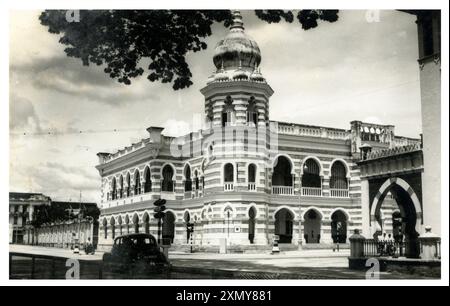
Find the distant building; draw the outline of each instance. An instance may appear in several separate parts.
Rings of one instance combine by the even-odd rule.
[[[34,211],[37,206],[46,205],[50,205],[51,198],[40,193],[29,193],[9,192],[9,222],[10,232],[9,243],[23,243],[32,244],[34,243],[33,238],[26,235],[27,227],[32,220]]]
[[[83,244],[89,241],[95,245],[98,239],[98,218],[83,217],[83,215],[90,215],[97,210],[97,203],[62,201],[52,201],[50,197],[39,193],[20,193],[10,192],[10,212],[9,216],[10,230],[10,237],[9,242],[16,244],[25,244],[67,248],[72,247],[76,239]],[[44,205],[50,207],[55,210],[59,211],[62,215],[68,217],[63,221],[48,222],[35,227],[36,217],[34,213]]]

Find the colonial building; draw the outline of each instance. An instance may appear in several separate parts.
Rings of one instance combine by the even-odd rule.
[[[9,231],[10,235],[9,239],[9,243],[26,243],[33,244],[33,237],[27,236],[28,224],[32,221],[35,208],[42,205],[49,205],[51,198],[40,193],[27,193],[9,192],[9,225],[10,229]]]
[[[98,238],[98,210],[97,203],[52,201],[50,197],[39,193],[22,193],[13,192],[9,193],[10,203],[9,213],[10,235],[9,243],[36,245],[65,248],[71,248],[74,244],[76,240],[82,244],[90,242],[96,245]],[[35,212],[44,206],[48,206],[53,212],[57,211],[57,213],[50,213],[47,209],[48,217],[48,221],[37,225]],[[64,220],[50,220],[58,213],[58,218]]]
[[[345,243],[351,231],[362,228],[360,168],[356,163],[372,151],[416,144],[420,140],[395,136],[395,126],[352,121],[346,129],[271,121],[269,112],[270,98],[274,92],[260,71],[261,53],[257,43],[247,35],[239,12],[235,12],[229,34],[217,44],[213,60],[216,69],[201,92],[205,98],[205,127],[181,137],[164,136],[160,127],[148,127],[149,137],[113,153],[98,153],[99,161],[97,168],[101,177],[101,208],[99,246],[109,248],[116,236],[127,233],[142,232],[157,233],[157,223],[153,216],[153,202],[161,197],[167,200],[167,212],[163,221],[163,237],[171,239],[175,247],[186,245],[191,239],[198,248],[214,250],[225,238],[229,247],[244,249],[269,249],[276,234],[285,249],[308,245]],[[392,231],[392,214],[396,208],[394,200],[389,193],[383,206],[383,218],[391,220],[379,225],[382,231]],[[186,228],[187,221],[195,224],[191,238]]]

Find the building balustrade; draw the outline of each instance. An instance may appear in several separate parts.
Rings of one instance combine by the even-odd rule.
[[[321,197],[322,195],[322,188],[318,187],[302,187],[302,196],[308,196]]]
[[[225,182],[224,185],[224,191],[234,191],[234,183],[232,182]]]
[[[256,191],[256,183],[248,183],[248,190],[251,191]]]
[[[294,195],[294,188],[291,186],[272,186],[272,194],[279,195]]]
[[[340,198],[348,198],[349,196],[349,190],[347,189],[341,189],[334,188],[330,189],[330,195],[331,197]]]

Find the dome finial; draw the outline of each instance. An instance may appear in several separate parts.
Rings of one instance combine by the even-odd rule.
[[[244,26],[242,18],[242,16],[239,10],[233,10],[232,13],[232,24],[230,27],[230,29],[237,29],[244,30]]]

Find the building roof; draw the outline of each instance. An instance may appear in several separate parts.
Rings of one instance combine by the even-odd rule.
[[[41,193],[35,193],[17,192],[10,192],[9,195],[9,199],[15,201],[51,201],[51,198]]]

